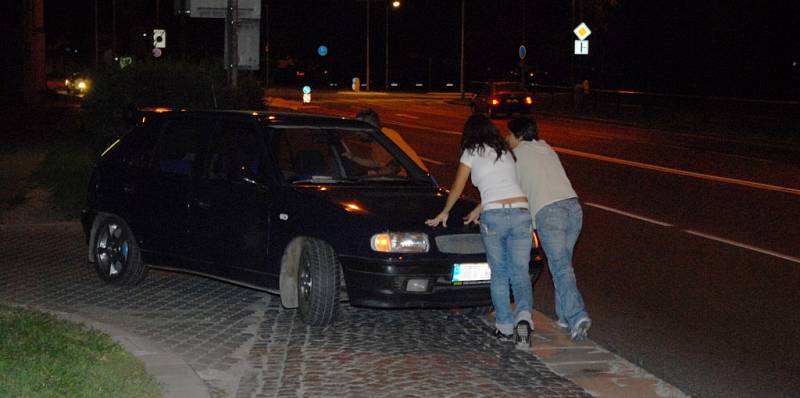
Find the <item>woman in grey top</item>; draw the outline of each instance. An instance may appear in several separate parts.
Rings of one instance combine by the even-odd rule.
[[[582,227],[582,210],[576,194],[556,153],[545,141],[539,140],[537,123],[531,118],[517,118],[507,122],[510,133],[506,139],[516,156],[517,175],[522,189],[527,195],[535,227],[538,231],[542,247],[546,255],[555,290],[555,303],[559,326],[569,330],[571,339],[577,341],[586,339],[591,322],[582,297],[578,290],[572,263],[573,250]]]

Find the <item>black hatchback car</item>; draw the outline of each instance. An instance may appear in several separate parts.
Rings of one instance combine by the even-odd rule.
[[[375,307],[469,307],[490,305],[489,272],[478,228],[454,224],[446,228],[429,228],[423,223],[443,208],[447,193],[389,138],[366,123],[349,119],[288,113],[221,111],[183,111],[145,114],[134,129],[103,152],[90,180],[87,208],[81,217],[89,249],[89,258],[101,280],[118,284],[140,283],[149,267],[182,270],[277,293],[286,308],[298,308],[306,324],[325,325],[334,321],[340,301],[348,300],[352,305]],[[466,214],[476,203],[460,199],[452,211],[453,220]],[[537,276],[542,264],[532,260],[532,274]]]
[[[474,95],[471,101],[471,107],[474,112],[479,112],[484,113],[493,118],[501,114],[505,114],[510,115],[514,113],[527,114],[531,112],[533,104],[533,95],[519,82],[497,81],[474,83]]]

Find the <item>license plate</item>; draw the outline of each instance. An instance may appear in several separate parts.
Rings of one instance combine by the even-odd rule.
[[[459,263],[453,264],[452,282],[455,283],[484,281],[489,281],[491,278],[491,272],[488,263]]]
[[[511,99],[507,100],[507,103],[517,103],[520,101],[517,99]]]

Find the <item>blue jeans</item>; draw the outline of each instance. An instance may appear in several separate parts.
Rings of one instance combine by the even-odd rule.
[[[584,318],[588,318],[584,302],[576,284],[576,279],[572,265],[573,250],[582,227],[583,212],[577,198],[571,198],[552,203],[539,210],[535,216],[537,229],[543,250],[547,258],[548,264],[554,285],[556,313],[560,320],[568,324],[571,330],[577,322]]]
[[[529,263],[532,244],[532,219],[528,208],[504,208],[483,211],[480,216],[481,235],[486,251],[487,260],[491,270],[490,290],[493,304],[495,308],[496,327],[504,334],[511,334],[516,323],[523,319],[532,324],[531,315],[533,302],[532,289],[529,273]],[[510,289],[513,289],[516,307],[512,312]]]

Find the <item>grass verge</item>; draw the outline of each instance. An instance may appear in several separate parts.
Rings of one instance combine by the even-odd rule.
[[[0,304],[0,397],[160,397],[161,393],[157,384],[145,371],[142,364],[104,334],[57,318],[53,316]]]

